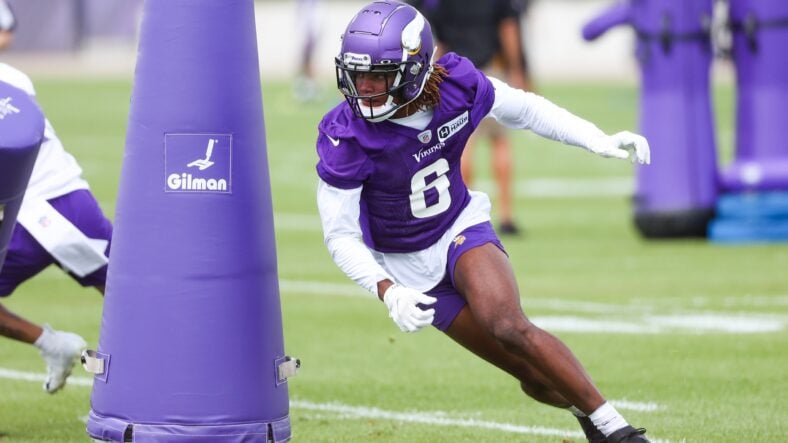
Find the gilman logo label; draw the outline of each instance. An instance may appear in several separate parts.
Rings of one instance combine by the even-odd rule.
[[[438,129],[438,135],[439,141],[443,142],[444,141],[460,130],[468,123],[469,119],[468,111],[465,111],[464,113],[443,125]]]
[[[186,192],[231,193],[232,173],[232,134],[206,134],[165,134],[165,192]]]

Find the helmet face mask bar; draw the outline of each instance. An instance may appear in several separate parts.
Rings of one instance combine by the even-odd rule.
[[[411,70],[418,71],[421,67],[418,62],[408,61],[399,64],[391,63],[385,63],[369,66],[348,65],[337,57],[335,61],[336,67],[337,85],[356,116],[361,117],[373,122],[385,120],[402,107],[414,99],[406,100],[402,93],[404,89],[414,83],[415,79],[403,81],[403,70]],[[365,75],[373,77],[382,76],[385,80],[385,90],[366,95],[358,89],[358,78]]]
[[[386,119],[417,98],[421,93],[432,70],[433,44],[430,25],[415,8],[395,1],[378,1],[365,6],[351,21],[342,37],[341,53],[335,59],[337,86],[344,96],[355,115],[372,122],[378,122]],[[359,88],[359,78],[366,78],[376,84],[376,89],[370,93],[369,88]],[[386,85],[379,92],[378,87],[383,85],[383,79]]]

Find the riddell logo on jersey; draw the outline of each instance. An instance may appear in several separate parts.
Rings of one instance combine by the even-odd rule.
[[[439,141],[443,142],[444,141],[460,130],[468,123],[469,119],[468,111],[465,112],[452,120],[441,126],[438,130],[438,135]]]
[[[228,194],[232,192],[232,134],[213,134],[165,134],[165,192],[206,193],[219,193]]]

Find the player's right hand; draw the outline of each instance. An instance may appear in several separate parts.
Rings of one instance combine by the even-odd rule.
[[[384,294],[383,300],[388,309],[390,317],[403,332],[415,332],[422,328],[431,324],[434,317],[434,309],[423,310],[417,306],[418,304],[431,305],[436,302],[436,298],[422,293],[413,289],[395,284],[387,289]]]
[[[650,148],[648,142],[643,136],[627,131],[622,131],[610,136],[604,135],[593,140],[587,145],[587,149],[595,153],[604,157],[611,157],[623,159],[629,158],[634,162],[642,164],[650,164]]]

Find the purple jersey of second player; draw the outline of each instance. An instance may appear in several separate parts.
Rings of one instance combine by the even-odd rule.
[[[468,60],[449,52],[438,61],[449,73],[440,85],[440,104],[434,108],[432,120],[423,131],[387,121],[372,123],[355,116],[345,101],[328,112],[319,125],[317,174],[329,185],[344,189],[353,189],[363,186],[360,206],[360,223],[365,244],[372,249],[382,252],[411,252],[423,249],[435,243],[449,228],[471,199],[461,176],[460,164],[461,156],[469,137],[490,110],[494,101],[494,90],[490,81]]]

